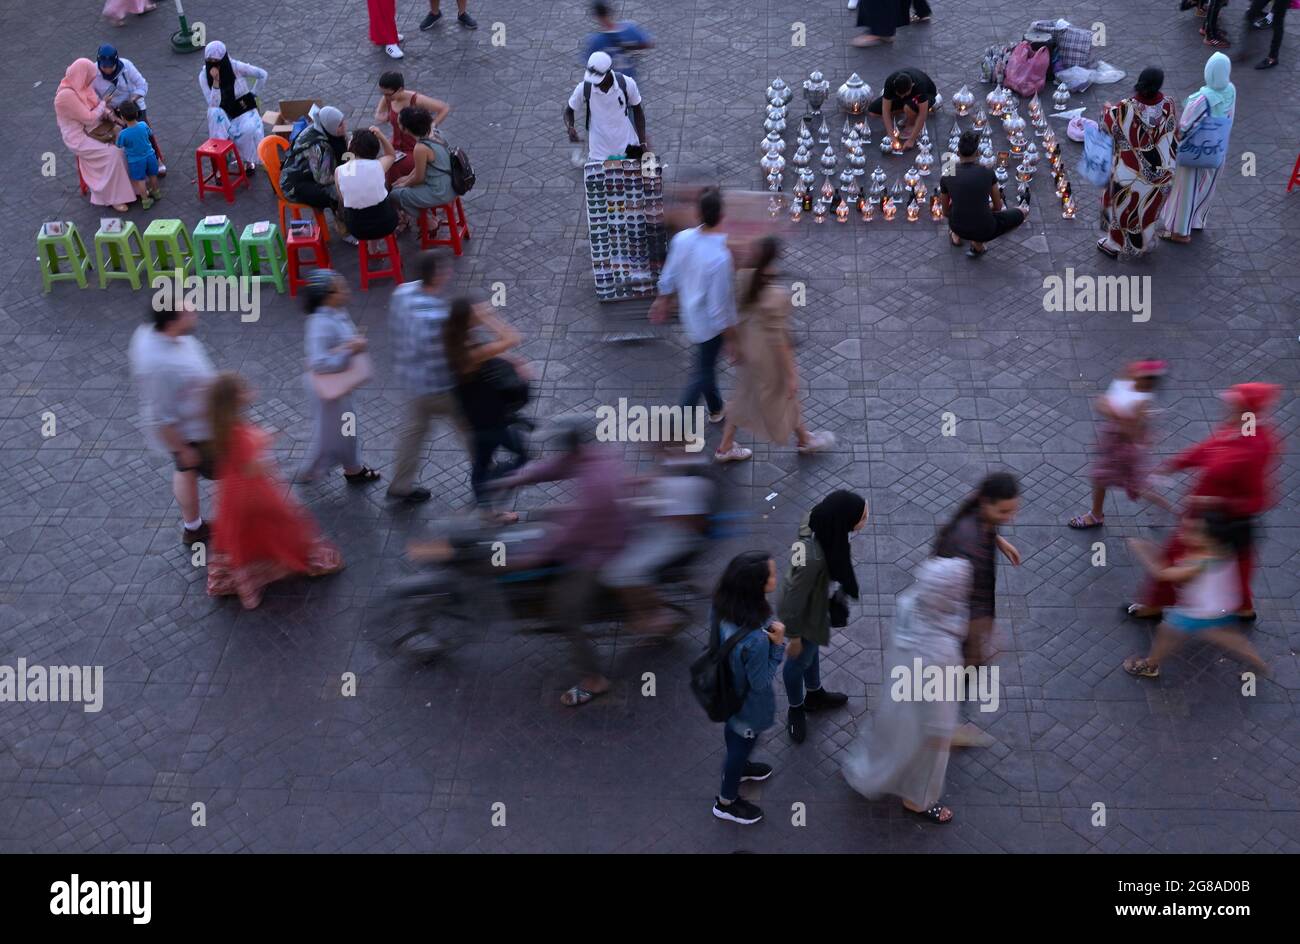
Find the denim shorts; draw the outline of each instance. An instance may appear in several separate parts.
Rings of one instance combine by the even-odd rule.
[[[136,181],[141,181],[158,174],[158,162],[156,156],[151,154],[147,157],[128,160],[128,173],[131,180]]]
[[[1226,614],[1222,616],[1208,618],[1191,616],[1176,609],[1171,609],[1164,615],[1164,621],[1173,628],[1185,633],[1193,633],[1212,628],[1227,628],[1237,625],[1240,619],[1234,614]]]

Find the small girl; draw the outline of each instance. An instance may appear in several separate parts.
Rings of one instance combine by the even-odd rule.
[[[1089,529],[1104,525],[1104,500],[1108,489],[1122,487],[1131,500],[1145,498],[1167,511],[1173,511],[1168,502],[1148,488],[1146,455],[1149,439],[1149,420],[1154,390],[1165,370],[1164,361],[1146,360],[1129,365],[1123,377],[1114,379],[1105,394],[1096,400],[1096,409],[1103,422],[1097,445],[1098,454],[1092,470],[1092,507],[1090,512],[1070,519],[1067,526],[1076,529]]]
[[[1236,613],[1241,601],[1235,546],[1240,538],[1236,523],[1213,511],[1187,515],[1184,520],[1182,534],[1187,552],[1175,565],[1166,566],[1156,545],[1139,539],[1130,539],[1129,544],[1140,563],[1157,579],[1176,584],[1177,606],[1167,609],[1146,657],[1131,656],[1122,663],[1125,671],[1138,677],[1157,678],[1162,661],[1179,649],[1188,636],[1195,635],[1215,644],[1264,673],[1268,671],[1267,664],[1248,640],[1232,628],[1239,622]]]
[[[143,209],[149,209],[161,195],[158,178],[159,166],[157,156],[150,139],[151,133],[148,125],[140,119],[139,109],[134,101],[126,101],[118,109],[118,113],[127,125],[119,134],[116,143],[125,153],[129,177],[134,191],[139,198]]]

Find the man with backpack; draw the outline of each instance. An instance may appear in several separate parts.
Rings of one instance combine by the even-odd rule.
[[[580,140],[575,125],[576,108],[585,105],[585,120],[588,133],[588,160],[602,161],[611,156],[627,154],[630,147],[645,146],[645,120],[639,91],[635,79],[613,70],[611,58],[607,52],[597,51],[589,56],[584,80],[576,86],[566,106],[563,116],[570,142],[576,142]],[[639,156],[639,151],[629,156]]]

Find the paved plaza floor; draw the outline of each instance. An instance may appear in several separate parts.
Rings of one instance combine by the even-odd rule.
[[[180,544],[167,464],[144,450],[126,364],[127,338],[148,312],[148,292],[59,285],[43,296],[32,241],[42,221],[67,218],[93,234],[100,213],[82,197],[50,103],[66,64],[111,40],[150,80],[149,111],[170,168],[162,203],[132,220],[228,213],[239,226],[275,214],[264,175],[233,204],[196,198],[192,152],[206,136],[196,57],[172,54],[168,6],[116,30],[97,17],[98,2],[0,6],[0,68],[7,92],[0,198],[9,251],[0,256],[0,423],[6,455],[0,483],[0,663],[103,665],[105,705],[0,704],[0,851],[453,851],[1300,852],[1300,547],[1296,321],[1300,192],[1286,195],[1300,113],[1294,36],[1275,71],[1253,71],[1268,35],[1241,29],[1242,0],[1228,8],[1238,105],[1230,156],[1207,228],[1190,247],[1165,244],[1138,263],[1114,263],[1095,251],[1097,190],[1078,180],[1079,218],[1065,221],[1041,174],[1029,222],[975,261],[954,250],[934,223],[799,224],[789,240],[783,272],[807,288],[794,324],[809,427],[834,430],[841,446],[816,458],[757,444],[753,461],[726,469],[750,531],[711,552],[708,577],[746,546],[784,553],[809,506],[841,486],[868,496],[872,520],[854,545],[863,604],[822,657],[827,686],[851,693],[848,710],[813,717],[808,741],[793,747],[777,726],[757,749],[777,773],[753,793],[769,819],[748,831],[712,818],[723,740],[691,699],[686,668],[703,641],[702,622],[668,648],[640,648],[618,631],[597,640],[615,690],[577,712],[557,702],[573,679],[563,639],[519,634],[490,619],[446,661],[419,668],[391,655],[383,586],[406,570],[403,545],[469,505],[468,463],[449,429],[435,434],[422,477],[435,500],[411,511],[336,481],[297,489],[349,562],[337,577],[277,584],[257,611],[206,596],[204,573]],[[676,328],[638,346],[606,343],[606,312],[595,302],[580,187],[559,113],[581,74],[578,47],[591,26],[580,0],[534,4],[473,0],[478,32],[446,22],[420,33],[421,3],[398,0],[408,86],[454,105],[446,130],[472,154],[479,183],[465,201],[473,236],[454,276],[455,290],[506,286],[505,310],[540,378],[533,410],[538,418],[618,401],[673,402],[690,356]],[[878,89],[889,70],[911,63],[929,71],[946,97],[966,82],[982,97],[978,59],[989,44],[1016,39],[1037,14],[1106,25],[1105,59],[1128,77],[1073,98],[1091,114],[1147,65],[1160,65],[1178,102],[1199,86],[1208,49],[1173,0],[1067,0],[1056,7],[1001,0],[937,0],[933,24],[905,28],[889,49],[851,50],[852,20],[841,0],[644,0],[619,5],[656,36],[640,74],[650,140],[670,169],[699,171],[732,188],[758,189],[763,90],[776,75],[794,83],[820,68],[836,88],[854,70]],[[1149,630],[1121,616],[1139,577],[1124,538],[1168,534],[1163,514],[1112,495],[1104,531],[1076,533],[1063,524],[1085,508],[1095,426],[1091,400],[1125,362],[1142,356],[1169,360],[1155,447],[1163,457],[1205,436],[1222,414],[1218,390],[1254,379],[1286,386],[1276,423],[1291,445],[1261,542],[1254,640],[1275,672],[1244,698],[1236,662],[1190,647],[1154,683],[1127,677],[1120,660],[1146,648]],[[954,754],[944,798],[958,818],[941,829],[857,796],[839,776],[840,755],[882,697],[882,634],[936,527],[986,471],[1003,468],[1022,476],[1024,508],[1010,534],[1025,560],[999,578],[1001,706],[980,719],[994,746]],[[365,4],[338,0],[191,0],[188,13],[237,57],[271,73],[261,104],[311,96],[342,108],[351,128],[370,123],[387,58],[367,41]],[[242,371],[257,388],[256,420],[278,432],[277,459],[292,469],[311,434],[301,373],[303,314],[294,300],[266,295],[258,323],[207,313],[198,332],[219,368]],[[389,474],[403,399],[388,369],[387,286],[352,299],[382,366],[356,402],[366,460]],[[1151,317],[1045,311],[1043,278],[1075,273],[1150,277]],[[520,511],[565,496],[556,488],[524,490]],[[336,266],[356,284],[356,252],[335,241]],[[932,126],[941,146],[953,119],[947,111]],[[1094,541],[1104,541],[1107,566],[1092,566]],[[956,436],[940,435],[943,413],[956,418]],[[346,672],[357,676],[355,697],[340,694]],[[192,825],[194,803],[206,804],[206,826]],[[44,414],[55,414],[57,435],[42,437]]]

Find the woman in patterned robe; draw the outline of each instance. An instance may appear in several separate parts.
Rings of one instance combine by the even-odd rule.
[[[1175,166],[1177,114],[1174,102],[1160,91],[1164,76],[1161,69],[1147,68],[1139,75],[1134,95],[1106,108],[1103,115],[1103,126],[1115,143],[1111,178],[1103,193],[1099,250],[1113,258],[1123,255],[1134,257],[1150,251],[1155,246],[1161,211],[1172,184]]]

